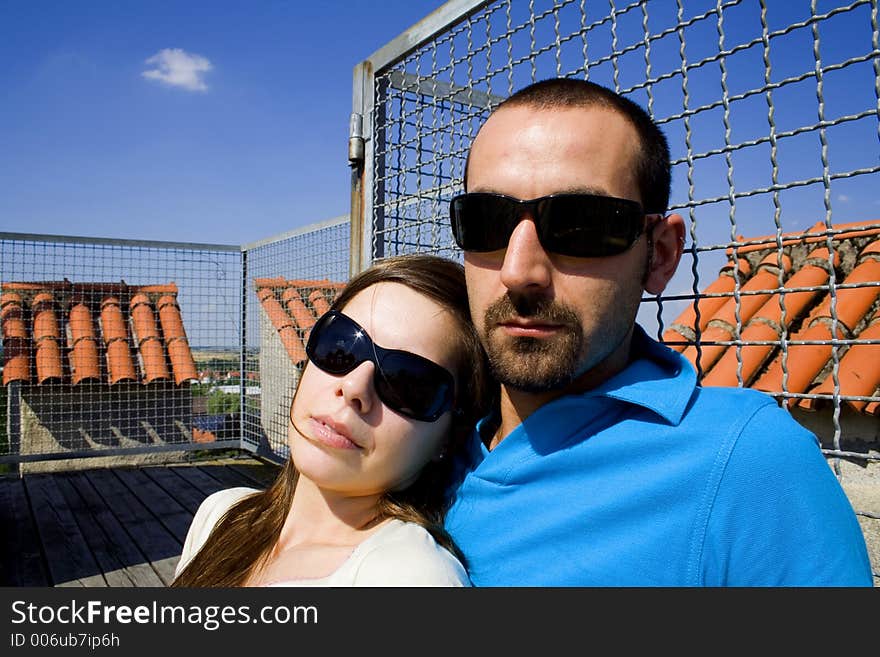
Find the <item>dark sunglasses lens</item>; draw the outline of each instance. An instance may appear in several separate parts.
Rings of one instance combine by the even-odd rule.
[[[577,257],[603,257],[620,254],[630,248],[642,232],[644,225],[644,215],[639,204],[625,199],[583,194],[563,194],[549,197],[537,201],[535,210],[542,245],[550,252]],[[472,193],[458,196],[452,200],[450,210],[452,229],[457,244],[463,251],[484,252],[505,249],[524,209],[517,201],[500,195],[487,193]]]
[[[346,374],[363,362],[380,356],[374,379],[377,394],[384,404],[395,411],[418,420],[434,421],[451,406],[453,381],[451,376],[445,369],[429,360],[406,352],[391,350],[387,351],[373,344],[366,332],[351,319],[340,313],[332,311],[321,317],[313,328],[307,344],[306,351],[310,361],[323,371],[336,375]]]
[[[370,346],[367,342],[368,338],[356,324],[343,315],[329,312],[323,316],[313,328],[307,346],[307,356],[317,367],[331,374],[345,374],[369,357]]]
[[[644,217],[638,204],[615,198],[580,195],[563,195],[547,199],[541,209],[541,242],[547,250],[564,255],[579,257],[605,257],[622,253],[631,247],[643,230]]]
[[[388,407],[414,419],[433,421],[449,408],[452,395],[452,384],[451,377],[445,369],[438,365],[414,355],[396,351],[391,351],[383,354],[375,379],[377,394]]]
[[[485,252],[506,248],[509,239],[519,219],[519,207],[516,202],[499,195],[474,193],[460,196],[452,199],[450,212],[453,234],[459,248],[466,251]]]

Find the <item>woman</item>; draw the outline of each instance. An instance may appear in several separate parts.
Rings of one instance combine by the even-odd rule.
[[[352,279],[313,328],[307,344],[308,359],[291,405],[289,431],[290,458],[272,486],[262,492],[247,488],[228,489],[209,496],[199,508],[188,533],[173,586],[452,586],[469,585],[462,557],[442,526],[456,453],[464,448],[476,422],[488,409],[489,383],[485,355],[470,320],[463,268],[455,262],[435,256],[413,255],[385,259]]]

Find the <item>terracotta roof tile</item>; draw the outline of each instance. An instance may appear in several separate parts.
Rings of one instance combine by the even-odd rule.
[[[32,301],[33,331],[33,338],[36,349],[36,367],[37,381],[41,384],[62,378],[61,350],[59,345],[60,333],[52,294],[46,291],[36,293]]]
[[[695,309],[693,304],[663,333],[663,340],[670,343],[670,347],[680,352],[686,348],[687,344],[675,344],[683,339],[693,342],[695,338],[694,328],[697,324],[697,315],[699,311],[699,330],[704,330],[712,317],[729,299],[724,296],[709,296],[698,299]],[[722,268],[719,278],[714,281],[704,290],[704,294],[720,294],[733,293],[736,283],[734,276],[739,276],[741,281],[749,276],[751,272],[751,266],[745,258],[739,258],[737,268],[732,260]]]
[[[124,381],[138,381],[145,383],[171,378],[169,367],[177,384],[196,379],[196,370],[177,305],[177,288],[175,284],[132,286],[123,283],[72,283],[66,280],[49,282],[10,282],[1,284],[0,313],[4,351],[3,384],[18,381],[44,384],[53,381],[75,385],[85,381],[105,381],[111,385]]]
[[[877,344],[854,344],[838,362],[838,381],[841,390],[846,390],[848,395],[859,396],[871,396],[880,385],[880,342]],[[859,333],[858,339],[880,341],[880,309],[874,313],[869,325]],[[833,373],[825,377],[824,381],[809,391],[809,393],[831,395],[834,389]],[[824,400],[811,398],[800,399],[799,406],[814,411]],[[870,402],[862,400],[847,400],[848,404],[857,411],[864,411]]]
[[[316,317],[307,307],[300,296],[299,287],[287,287],[282,293],[281,297],[283,305],[294,320],[296,326],[306,331],[310,329],[316,321]]]
[[[807,391],[832,358],[832,344],[804,344],[790,346],[786,363],[788,374],[786,385],[788,391],[799,393]],[[836,290],[835,307],[837,315],[836,337],[843,340],[854,336],[854,330],[880,294],[880,287],[871,286],[840,289]],[[792,340],[815,341],[827,341],[832,339],[833,319],[831,310],[832,296],[825,294],[822,302],[804,324],[803,328],[792,336]],[[846,284],[880,281],[880,263],[873,259],[861,262],[841,283]],[[781,390],[783,374],[782,357],[777,357],[771,364],[766,373],[757,380],[753,387],[770,392]]]
[[[164,342],[169,354],[175,381],[178,385],[186,381],[193,381],[198,379],[196,367],[187,339],[176,295],[165,294],[159,298],[157,305]]]
[[[30,377],[30,357],[29,340],[25,323],[21,296],[13,292],[4,292],[0,298],[0,327],[2,327],[4,360],[3,377],[3,385],[7,384],[12,381],[28,381]]]
[[[805,310],[821,292],[815,291],[787,292],[784,297],[784,319],[779,295],[773,294],[755,314],[742,331],[741,338],[744,342],[780,341],[783,327],[787,327],[802,316]],[[737,370],[740,358],[742,362],[741,378],[748,383],[774,349],[774,345],[743,345],[740,350],[728,348],[702,381],[704,385],[734,386],[738,384]],[[783,287],[787,289],[818,286],[826,283],[829,277],[828,249],[820,248],[812,251],[803,267],[790,277]]]
[[[323,291],[319,289],[316,289],[307,297],[315,309],[318,316],[322,315],[330,310],[330,304],[328,303]]]
[[[191,429],[192,437],[193,442],[202,443],[208,443],[216,441],[216,437],[215,433],[195,427]]]
[[[330,309],[330,304],[344,284],[326,280],[288,280],[280,278],[258,278],[254,280],[258,298],[266,315],[279,335],[286,351],[292,362],[299,367],[306,361],[305,346],[310,330],[320,316]]]
[[[132,326],[132,334],[139,357],[141,370],[144,374],[145,382],[149,383],[154,381],[171,379],[168,369],[158,327],[149,297],[145,293],[140,292],[131,297],[130,303]]]
[[[128,342],[128,333],[123,315],[119,298],[115,296],[108,296],[101,301],[101,311],[100,316],[101,328],[106,354],[106,363],[110,384],[114,384],[124,381],[136,381],[136,376]]]
[[[777,286],[779,274],[778,256],[774,253],[768,255],[760,262],[754,275],[740,287],[740,292],[756,292],[764,290],[768,292],[757,294],[748,294],[740,296],[738,304],[736,298],[731,296],[709,320],[701,340],[709,344],[703,345],[698,356],[696,346],[687,346],[682,353],[689,360],[703,371],[709,371],[728,346],[711,344],[716,341],[728,341],[733,339],[737,324],[737,315],[743,324],[749,321],[754,314],[772,295],[771,290]],[[791,263],[789,256],[782,255],[782,268],[785,275],[790,271]]]
[[[701,345],[699,361],[703,385],[738,386],[737,368],[744,385],[773,394],[782,392],[830,395],[834,392],[832,344],[792,344],[787,346],[784,387],[782,354],[778,344],[785,328],[788,341],[826,342],[832,339],[832,317],[837,315],[836,338],[868,341],[839,349],[838,381],[840,396],[876,397],[880,383],[880,344],[869,343],[880,339],[880,229],[875,222],[834,225],[829,232],[822,222],[803,232],[782,235],[783,287],[779,289],[777,236],[738,240],[750,243],[737,248],[737,255],[756,265],[754,275],[748,276],[748,266],[740,265],[741,294],[739,308],[742,333],[737,337],[731,261],[705,292],[729,292],[729,298],[720,297],[724,303],[707,303],[709,299],[699,300],[700,310],[711,309],[696,328],[693,306],[681,314],[664,334],[664,340],[693,342],[698,334]],[[846,400],[854,410],[867,414],[880,414],[877,400]],[[796,403],[811,411],[824,405],[825,399],[803,398]],[[681,351],[696,367],[697,351],[693,343]],[[832,265],[836,283],[833,296],[827,291]],[[834,251],[833,263],[827,248],[829,233]],[[721,343],[738,340],[740,346]]]
[[[87,304],[81,300],[71,307],[69,318],[69,327],[71,335],[71,369],[72,383],[76,384],[85,380],[100,381],[100,362],[98,350],[98,342],[92,316]]]

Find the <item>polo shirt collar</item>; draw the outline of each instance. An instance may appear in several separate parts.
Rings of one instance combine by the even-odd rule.
[[[674,426],[681,421],[697,383],[696,372],[687,359],[677,352],[649,338],[640,325],[636,324],[633,334],[630,363],[625,369],[595,389],[588,392],[585,396],[603,396],[641,406],[654,412]]]
[[[523,433],[534,436],[567,436],[571,434],[573,418],[584,417],[585,403],[592,402],[597,413],[603,412],[602,398],[614,399],[642,407],[651,411],[673,426],[681,421],[693,395],[697,383],[696,372],[687,359],[677,352],[650,338],[640,326],[635,324],[630,363],[625,369],[598,387],[583,394],[563,396],[537,409],[502,442],[499,448],[509,445],[510,436]],[[478,421],[468,460],[475,465],[487,457],[490,452],[480,438],[483,429],[494,431],[498,419],[496,410]]]

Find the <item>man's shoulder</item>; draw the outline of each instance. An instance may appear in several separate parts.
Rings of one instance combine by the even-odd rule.
[[[788,412],[781,407],[774,397],[767,393],[749,388],[744,388],[724,386],[707,386],[697,385],[692,400],[691,408],[698,408],[704,412],[716,413],[723,417],[734,415],[742,417],[752,415],[758,412],[769,415],[793,420]]]
[[[753,389],[732,387],[697,386],[690,407],[685,415],[686,421],[716,433],[727,432],[736,443],[738,451],[759,451],[769,458],[773,451],[781,451],[780,455],[792,455],[797,449],[804,450],[805,455],[812,455],[819,446],[817,437],[801,424],[770,395]]]
[[[726,406],[735,411],[741,411],[747,409],[755,409],[767,406],[780,407],[775,399],[767,393],[749,388],[744,388],[728,386],[706,386],[698,385],[695,389],[697,393],[696,397],[700,403],[707,404]]]

